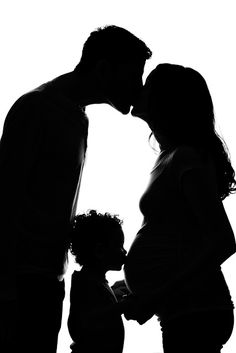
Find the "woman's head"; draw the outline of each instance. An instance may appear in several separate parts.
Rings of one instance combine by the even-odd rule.
[[[151,72],[147,78],[144,89],[145,105],[146,110],[144,116],[139,116],[146,120],[158,141],[163,136],[167,138],[171,143],[178,144],[195,144],[199,145],[200,141],[205,144],[214,132],[214,116],[212,100],[206,83],[203,77],[196,71],[190,68],[186,68],[182,66],[169,64],[160,64]],[[138,106],[133,109],[133,115],[139,115]]]
[[[215,129],[214,111],[211,96],[204,78],[196,71],[192,69],[177,65],[167,64],[160,64],[148,75],[143,91],[142,96],[137,104],[132,111],[133,115],[138,116],[147,122],[160,145],[161,149],[182,145],[188,145],[198,149],[203,156],[211,156],[215,164],[220,197],[223,199],[231,193],[236,191],[235,173],[232,167],[226,146],[222,138],[220,138]]]

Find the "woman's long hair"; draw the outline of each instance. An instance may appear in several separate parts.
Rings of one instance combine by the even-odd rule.
[[[182,66],[169,64],[159,64],[151,73],[148,77],[145,85],[149,89],[148,110],[149,121],[154,135],[158,140],[157,134],[165,136],[175,145],[187,145],[192,146],[199,150],[203,156],[211,155],[215,165],[219,192],[221,199],[236,191],[236,186],[235,173],[230,161],[229,153],[226,144],[216,131],[215,126],[214,110],[211,96],[204,78],[196,71],[190,68],[186,68]]]

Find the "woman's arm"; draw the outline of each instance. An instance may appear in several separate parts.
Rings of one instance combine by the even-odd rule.
[[[180,186],[187,205],[196,220],[196,224],[201,233],[200,235],[203,243],[201,252],[199,255],[191,265],[191,271],[195,269],[198,270],[214,266],[220,266],[228,258],[236,252],[234,234],[222,203],[218,195],[216,184],[214,181],[215,178],[213,173],[207,173],[206,168],[197,168],[184,172],[180,180]]]

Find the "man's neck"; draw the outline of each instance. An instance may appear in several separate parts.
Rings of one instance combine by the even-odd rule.
[[[101,91],[92,76],[88,74],[86,75],[78,73],[74,73],[73,71],[62,75],[58,77],[53,80],[54,87],[63,95],[77,105],[83,108],[89,105],[94,104],[105,103],[105,99],[101,96]]]

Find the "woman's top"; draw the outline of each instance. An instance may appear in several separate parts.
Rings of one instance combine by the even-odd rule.
[[[110,287],[105,277],[98,277],[82,269],[81,271],[75,271],[72,275],[70,298],[70,309],[68,321],[68,329],[73,342],[71,346],[73,353],[81,352],[82,353],[98,352],[109,353],[122,353],[124,340],[124,328],[122,318],[117,307],[117,301],[114,293]]]
[[[132,292],[137,295],[145,295],[153,290],[160,289],[172,281],[174,282],[179,273],[184,272],[201,254],[204,250],[204,241],[205,232],[198,222],[187,201],[182,188],[182,179],[185,172],[200,169],[204,172],[206,179],[209,183],[216,183],[216,179],[213,165],[209,158],[204,159],[193,148],[182,146],[175,149],[161,153],[151,173],[150,182],[140,201],[140,209],[144,216],[143,223],[129,251],[124,269],[127,285]],[[233,305],[219,263],[216,265],[209,263],[207,267],[196,272],[185,281],[183,285],[173,291],[164,294],[164,298],[157,300],[157,313],[160,318],[168,319],[185,313],[202,310],[219,309],[231,309]],[[227,217],[221,203],[223,217]]]

